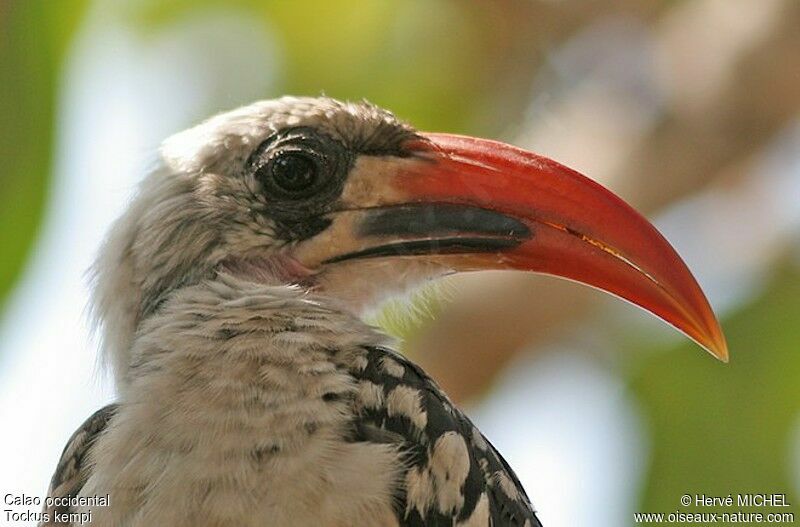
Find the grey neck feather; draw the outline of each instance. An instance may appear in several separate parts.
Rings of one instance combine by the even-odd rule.
[[[209,225],[214,219],[198,213],[189,187],[193,184],[190,177],[172,174],[166,175],[163,168],[145,179],[129,208],[114,224],[91,270],[93,285],[92,316],[99,332],[105,361],[111,368],[118,386],[125,386],[129,381],[130,348],[138,325],[155,311],[170,292],[182,286],[213,275],[215,232]]]

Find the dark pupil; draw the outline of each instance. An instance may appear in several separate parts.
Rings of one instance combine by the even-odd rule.
[[[298,153],[284,153],[272,161],[272,174],[274,182],[280,187],[286,191],[295,192],[305,190],[312,186],[317,180],[317,167],[314,161],[304,154]]]

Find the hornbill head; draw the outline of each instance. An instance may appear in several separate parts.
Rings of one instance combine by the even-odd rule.
[[[145,179],[136,199],[114,228],[96,265],[96,305],[118,376],[124,381],[126,349],[139,322],[157,312],[161,303],[178,289],[224,272],[271,284],[293,284],[320,292],[354,309],[361,309],[385,293],[400,290],[445,273],[491,269],[512,269],[556,275],[595,287],[639,305],[683,332],[722,361],[728,359],[724,336],[704,294],[677,253],[649,222],[614,194],[579,173],[545,157],[500,142],[457,135],[418,132],[388,112],[367,103],[344,103],[328,98],[285,98],[259,102],[218,116],[166,140],[161,149],[163,166]]]

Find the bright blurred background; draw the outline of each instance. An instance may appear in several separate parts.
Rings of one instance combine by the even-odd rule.
[[[724,324],[733,360],[720,364],[679,334],[631,306],[578,285],[543,277],[485,273],[449,279],[444,294],[429,295],[416,317],[379,316],[389,331],[405,338],[405,351],[421,364],[462,404],[514,466],[548,527],[633,525],[633,512],[709,511],[679,504],[682,494],[785,493],[797,517],[800,497],[800,2],[793,0],[513,0],[301,1],[1,0],[0,9],[0,269],[0,492],[42,496],[67,437],[89,414],[113,397],[113,385],[103,377],[85,317],[87,268],[106,229],[155,159],[155,149],[163,138],[215,112],[288,93],[371,100],[421,128],[500,138],[558,159],[608,186],[654,220],[694,270]]]

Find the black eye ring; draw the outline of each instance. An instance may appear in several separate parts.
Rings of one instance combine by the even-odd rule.
[[[314,190],[321,177],[322,167],[319,160],[314,156],[303,151],[295,150],[289,150],[278,153],[263,166],[257,170],[256,175],[262,182],[278,188],[289,196],[300,197]]]

